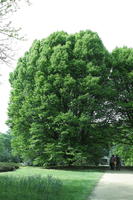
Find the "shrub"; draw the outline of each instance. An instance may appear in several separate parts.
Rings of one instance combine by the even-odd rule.
[[[18,169],[19,167],[20,166],[16,163],[10,163],[0,162],[0,172],[12,171]]]

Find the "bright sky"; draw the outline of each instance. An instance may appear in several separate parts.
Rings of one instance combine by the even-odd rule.
[[[107,49],[111,51],[116,47],[128,46],[133,48],[133,0],[30,0],[32,4],[31,6],[27,6],[22,4],[20,10],[14,15],[13,20],[15,25],[22,28],[22,33],[26,34],[27,41],[18,43],[17,58],[23,55],[25,51],[29,49],[33,40],[38,39],[44,38],[53,32],[58,30],[59,31],[63,30],[69,33],[73,33],[88,29],[98,33],[104,44]],[[2,75],[0,78],[0,97],[1,95],[0,104],[0,132],[6,132],[9,128],[4,124],[7,119],[7,105],[9,100],[10,86],[8,80],[10,70],[11,71],[15,68],[16,62],[10,69],[6,66],[0,66],[0,74]]]

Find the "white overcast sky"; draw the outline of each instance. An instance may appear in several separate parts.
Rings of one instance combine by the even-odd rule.
[[[20,8],[17,13],[13,17],[14,25],[18,27],[22,27],[22,33],[26,36],[27,40],[18,44],[17,54],[17,58],[23,55],[25,51],[29,49],[34,39],[39,39],[47,37],[50,34],[55,31],[65,31],[69,33],[74,33],[79,31],[88,29],[98,33],[104,44],[107,49],[111,51],[116,47],[128,46],[133,48],[133,0],[30,0],[32,4],[31,6],[28,6],[21,4]],[[9,128],[4,124],[7,119],[7,106],[9,98],[10,86],[8,80],[9,72],[15,68],[16,64],[13,64],[11,69],[6,66],[0,66],[0,74],[3,76],[0,76],[0,115],[0,132],[6,132]]]

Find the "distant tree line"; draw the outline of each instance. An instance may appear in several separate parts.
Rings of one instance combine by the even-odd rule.
[[[55,32],[48,37],[42,40],[35,40],[30,49],[23,57],[19,59],[16,69],[10,74],[11,92],[9,108],[9,117],[8,124],[13,138],[12,143],[13,150],[15,154],[20,156],[24,161],[28,160],[35,165],[42,165],[47,166],[51,165],[98,164],[101,157],[106,154],[111,146],[115,143],[129,145],[133,145],[133,49],[125,47],[121,48],[116,48],[111,54],[107,51],[97,33],[88,30],[73,34],[68,34],[64,32]]]
[[[19,160],[18,156],[14,156],[12,151],[11,144],[11,135],[9,133],[5,134],[0,133],[0,162],[20,162],[20,158]]]

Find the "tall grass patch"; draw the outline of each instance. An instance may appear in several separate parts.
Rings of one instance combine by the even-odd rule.
[[[51,177],[53,176],[42,177],[41,175],[37,175],[24,177],[16,176],[3,175],[1,176],[0,177],[0,199],[3,200],[58,200],[56,199],[61,200],[61,198],[62,182],[58,179]]]

